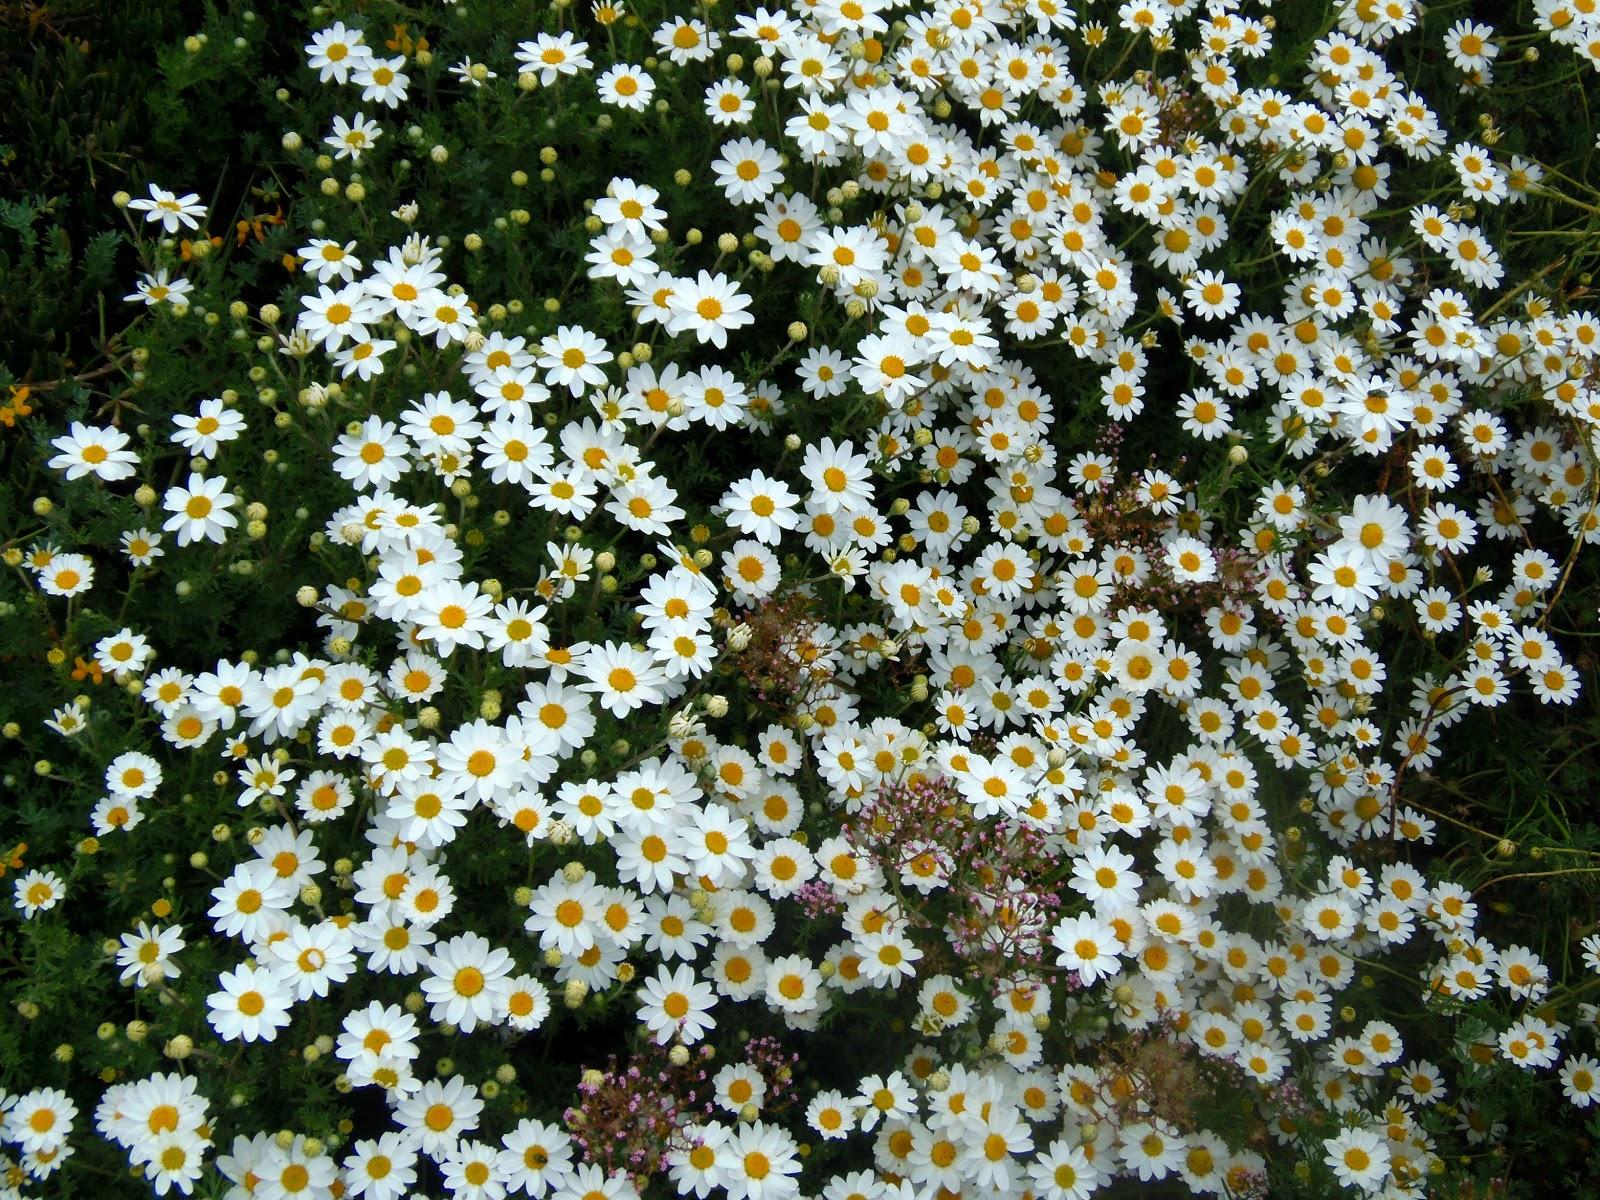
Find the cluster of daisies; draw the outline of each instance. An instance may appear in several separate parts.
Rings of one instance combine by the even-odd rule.
[[[899,13],[877,0],[827,0],[737,16],[725,33],[685,15],[650,31],[656,71],[716,73],[725,38],[755,58],[704,86],[704,113],[719,142],[708,172],[742,221],[761,286],[820,287],[837,309],[832,346],[789,326],[790,372],[741,373],[734,354],[755,322],[747,287],[681,238],[660,190],[619,176],[592,203],[585,271],[626,303],[635,331],[562,326],[537,339],[486,329],[437,242],[415,232],[384,248],[319,237],[299,250],[308,284],[281,339],[311,413],[373,395],[326,452],[351,494],[323,529],[365,572],[297,595],[326,633],[320,649],[183,671],[129,626],[92,648],[96,667],[137,689],[167,747],[225,758],[238,806],[270,812],[210,894],[209,929],[139,925],[110,956],[127,987],[165,989],[196,936],[230,946],[231,964],[206,985],[206,1031],[248,1049],[295,1035],[297,1005],[357,994],[321,1052],[386,1101],[391,1130],[337,1149],[305,1134],[241,1134],[213,1160],[208,1109],[192,1075],[159,1075],[106,1091],[94,1123],[161,1192],[189,1193],[212,1166],[244,1197],[400,1197],[433,1173],[455,1197],[627,1197],[640,1182],[589,1163],[561,1127],[529,1119],[502,1130],[472,1081],[428,1075],[420,1055],[431,1027],[506,1037],[533,1032],[591,994],[626,988],[648,1039],[676,1055],[757,1018],[803,1036],[857,993],[914,997],[916,1042],[856,1088],[807,1093],[802,1126],[768,1118],[763,1074],[734,1061],[716,1069],[714,1114],[683,1124],[659,1162],[678,1194],[757,1200],[974,1194],[1080,1200],[1116,1179],[1180,1180],[1197,1194],[1261,1193],[1272,1143],[1238,1145],[1116,1063],[1061,1051],[1119,1037],[1167,1045],[1180,1079],[1218,1070],[1289,1156],[1318,1128],[1314,1168],[1370,1196],[1419,1197],[1442,1158],[1424,1111],[1452,1094],[1444,1072],[1349,992],[1360,963],[1404,950],[1427,994],[1518,1012],[1471,1047],[1474,1058],[1550,1075],[1579,1108],[1600,1094],[1599,1064],[1551,1008],[1551,967],[1529,948],[1491,942],[1469,892],[1407,864],[1435,827],[1403,798],[1404,774],[1442,762],[1445,730],[1517,690],[1568,705],[1579,680],[1542,620],[1573,552],[1597,539],[1600,318],[1516,288],[1473,214],[1539,188],[1539,166],[1451,135],[1383,54],[1420,16],[1412,0],[1343,5],[1294,92],[1242,82],[1272,46],[1273,22],[1220,1],[1120,5],[1120,32],[1187,49],[1185,70],[1081,85],[1071,65],[1109,35],[1058,0],[945,0]],[[905,861],[885,861],[844,822],[886,788],[933,782],[960,797],[958,820],[1038,834],[1060,881],[1046,898],[1019,880],[971,880],[935,836]],[[1244,520],[1212,510],[1182,466],[1121,462],[1115,437],[1071,447],[1033,365],[1072,354],[1109,427],[1157,421],[1226,451]],[[527,938],[499,945],[467,926],[447,850],[468,823],[492,825],[540,877],[516,893]],[[541,547],[527,588],[472,573],[448,501],[477,491],[577,532]],[[163,526],[123,535],[134,568],[262,519],[210,468],[165,489]],[[359,30],[333,24],[306,47],[310,67],[382,115],[409,100],[411,59],[376,55]],[[77,1108],[60,1090],[4,1096],[1,1136],[41,1178],[66,1154]],[[155,744],[116,755],[88,820],[100,837],[133,836],[163,787]],[[116,484],[148,469],[121,430],[76,423],[54,443],[58,473]],[[1008,959],[989,977],[954,972],[940,902],[959,891],[1004,929]],[[1218,254],[1249,197],[1288,276],[1276,296],[1251,301]],[[797,683],[754,724],[712,690],[714,666],[761,650]],[[521,42],[507,70],[527,89],[591,73],[590,45],[565,32]],[[171,443],[209,466],[249,432],[227,395],[173,418]],[[607,641],[563,636],[627,554],[642,566],[629,627]],[[862,397],[874,423],[811,441],[782,433],[786,394],[797,404]],[[18,559],[46,596],[72,598],[94,587],[93,558],[42,543]],[[739,464],[707,499],[674,487],[674,450],[716,433]],[[445,719],[470,653],[517,672],[518,691],[474,696],[472,720]],[[811,621],[762,640],[763,612],[796,594],[846,598],[848,622]],[[643,110],[659,86],[645,66],[617,61],[594,82],[605,105]],[[1392,677],[1381,630],[1398,619],[1436,647],[1431,673]],[[1594,59],[1593,8],[1539,0],[1545,30]],[[1401,178],[1438,160],[1455,198],[1389,216]],[[204,219],[195,197],[153,188],[131,207],[170,233]],[[870,1151],[871,1170],[804,1174],[806,1145],[853,1139]],[[1497,35],[1465,22],[1445,39],[1452,63],[1486,76]],[[369,169],[382,124],[339,116],[326,145]],[[63,900],[61,876],[37,869],[16,881],[16,907],[30,920]],[[450,366],[421,389],[387,368],[416,339]],[[607,772],[592,746],[620,721],[643,752]],[[1308,830],[1275,819],[1276,779],[1293,779]],[[1199,383],[1168,397],[1151,373],[1181,355]],[[161,272],[140,285],[145,302],[182,301],[187,288]],[[1382,456],[1392,489],[1334,490]],[[1496,1131],[1459,1102],[1460,1135],[1481,1144]],[[452,72],[475,89],[499,77],[469,60]],[[1516,418],[1498,402],[1511,389],[1540,398]],[[50,727],[74,738],[84,717],[68,705]],[[804,911],[812,941],[776,936]]]

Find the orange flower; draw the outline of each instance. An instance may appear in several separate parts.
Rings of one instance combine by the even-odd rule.
[[[103,671],[98,662],[87,662],[83,657],[75,657],[75,663],[71,675],[71,679],[80,681],[89,677],[95,685],[102,684],[104,676]]]
[[[10,851],[0,857],[0,877],[4,876],[7,870],[20,870],[23,866],[23,856],[28,849],[27,842],[18,842]]]
[[[9,428],[14,426],[16,421],[29,415],[34,411],[32,406],[26,402],[31,390],[27,385],[13,385],[12,394],[7,403],[0,407],[0,423]]]
[[[386,40],[385,44],[389,49],[410,56],[416,45],[407,33],[408,25],[403,23],[398,23],[393,26],[394,34],[390,39]]]
[[[187,262],[191,260],[192,254],[192,242],[188,239],[183,239],[180,243],[180,251],[183,261]],[[208,240],[213,248],[219,248],[222,244],[222,238],[219,236],[211,236]]]
[[[237,244],[241,246],[252,233],[258,243],[264,241],[265,236],[264,227],[269,226],[281,225],[284,221],[281,205],[273,215],[259,215],[236,223]]]

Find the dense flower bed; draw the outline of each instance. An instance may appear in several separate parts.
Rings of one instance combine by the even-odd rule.
[[[1504,1185],[1492,1093],[1532,1081],[1576,1132],[1599,1091],[1594,921],[1530,947],[1502,936],[1477,892],[1432,869],[1442,817],[1411,795],[1501,705],[1538,704],[1558,723],[1580,697],[1584,672],[1553,614],[1600,531],[1600,312],[1502,243],[1528,207],[1600,201],[1583,181],[1509,149],[1494,117],[1452,125],[1414,85],[1418,46],[1470,95],[1492,95],[1503,66],[1554,55],[1587,85],[1600,58],[1600,7],[1542,0],[1510,32],[1403,0],[1314,5],[825,0],[788,7],[511,6],[314,12],[289,84],[262,97],[286,130],[233,215],[204,198],[215,163],[117,195],[143,266],[127,294],[126,391],[36,413],[19,384],[5,413],[32,436],[5,600],[41,689],[15,698],[18,806],[5,937],[18,1017],[4,1038],[4,1196],[101,1188],[280,1200],[339,1196],[852,1198],[1085,1197],[1132,1182],[1223,1196],[1477,1194]],[[234,37],[191,36],[184,57],[236,71],[269,52],[251,14]]]

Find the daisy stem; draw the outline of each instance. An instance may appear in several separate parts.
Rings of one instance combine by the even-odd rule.
[[[1563,202],[1590,214],[1600,216],[1600,208],[1583,202],[1559,192],[1548,189],[1541,189],[1535,194]]]
[[[1570,579],[1578,554],[1586,539],[1582,530],[1580,529],[1566,558],[1560,579],[1536,627],[1541,628],[1548,622]],[[1592,517],[1600,503],[1600,479],[1596,479],[1591,488],[1590,501],[1587,516]]]
[[[1600,874],[1600,867],[1573,867],[1546,871],[1513,873],[1493,877],[1478,886],[1473,892],[1474,896],[1491,885],[1508,880],[1544,878],[1580,874]]]
[[[1545,266],[1514,288],[1506,292],[1479,317],[1478,321],[1480,325],[1487,323],[1492,316],[1509,302],[1535,285],[1546,276],[1567,262],[1568,256],[1562,255]],[[1590,210],[1599,213],[1600,210]]]

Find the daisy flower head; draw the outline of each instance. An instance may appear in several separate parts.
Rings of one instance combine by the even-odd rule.
[[[843,289],[851,289],[883,270],[888,258],[885,245],[876,231],[866,225],[822,230],[815,235],[807,262],[819,268],[820,277]]]
[[[857,453],[851,441],[836,442],[830,437],[824,437],[820,442],[808,444],[801,464],[801,473],[812,485],[811,498],[824,510],[830,512],[851,511],[871,503],[873,496],[870,465],[866,455]]]
[[[37,573],[40,589],[49,595],[68,598],[81,594],[92,587],[95,577],[95,568],[92,560],[85,555],[76,553],[54,555]]]
[[[745,603],[751,603],[761,600],[776,590],[781,579],[781,569],[778,558],[766,547],[754,539],[741,539],[723,553],[722,562],[724,580],[735,599]]]
[[[592,647],[585,655],[579,670],[584,680],[580,688],[597,696],[601,706],[619,718],[648,704],[660,704],[665,696],[665,678],[651,655],[623,643],[605,642]]]
[[[720,349],[726,348],[728,332],[753,324],[754,318],[748,311],[751,299],[740,291],[736,282],[720,274],[714,276],[702,269],[695,280],[678,280],[667,305],[671,314],[667,329],[672,333],[693,332],[700,344],[710,343]]]
[[[792,1138],[779,1127],[758,1120],[741,1126],[729,1140],[723,1152],[729,1160],[729,1169],[722,1182],[729,1200],[788,1200],[799,1195],[798,1175],[801,1168],[798,1148]]]
[[[359,283],[350,283],[337,288],[319,284],[317,294],[304,296],[301,301],[302,310],[296,321],[297,329],[321,343],[324,349],[331,353],[341,348],[347,340],[363,341],[369,337],[368,326],[377,322],[382,314],[378,301]]]
[[[359,490],[371,488],[383,490],[400,479],[410,466],[408,457],[412,447],[397,425],[369,415],[366,421],[341,435],[333,447],[335,472]]]
[[[1563,1092],[1570,1103],[1581,1109],[1588,1108],[1600,1100],[1600,1061],[1588,1054],[1577,1054],[1569,1057],[1563,1065],[1559,1076]]]
[[[784,531],[800,528],[800,518],[795,509],[800,499],[782,482],[758,470],[737,482],[723,496],[720,504],[729,527],[767,545],[778,545]]]
[[[64,1145],[73,1128],[78,1109],[66,1093],[55,1088],[47,1087],[31,1090],[21,1095],[7,1097],[7,1110],[0,1126],[6,1141],[15,1145],[26,1154],[54,1150]]]
[[[149,197],[131,200],[127,207],[132,210],[145,212],[146,222],[161,224],[166,233],[175,234],[181,227],[193,230],[199,228],[199,220],[205,218],[206,210],[197,193],[189,193],[179,196],[152,183],[149,186]]]
[[[25,919],[30,919],[39,913],[54,908],[65,897],[65,882],[56,872],[33,869],[16,879],[13,885],[13,904]]]
[[[1115,846],[1106,845],[1092,848],[1074,861],[1070,886],[1088,899],[1098,912],[1105,913],[1134,902],[1138,894],[1141,879],[1134,870],[1134,858]]]
[[[545,381],[551,388],[566,386],[574,397],[582,396],[588,388],[604,386],[606,379],[603,367],[615,358],[600,338],[579,326],[568,325],[559,327],[556,333],[542,339],[536,365],[545,372]]]
[[[801,149],[804,160],[812,162],[837,161],[839,145],[848,137],[848,130],[843,120],[844,110],[820,94],[813,93],[802,98],[798,110],[786,121],[784,133]],[[822,52],[810,57],[810,62],[824,72],[837,60],[829,48],[818,42],[814,45]],[[796,59],[787,57],[784,70],[793,77],[795,73]]]
[[[1132,1122],[1122,1129],[1122,1157],[1142,1181],[1162,1180],[1171,1174],[1182,1164],[1186,1141],[1175,1131],[1158,1120],[1151,1122]]]
[[[904,932],[886,925],[856,939],[856,949],[861,957],[861,975],[874,986],[895,986],[904,980],[914,978],[916,974],[916,964],[923,956],[923,952]]]
[[[664,964],[640,986],[639,993],[639,1018],[657,1043],[662,1045],[675,1040],[691,1045],[701,1040],[716,1024],[710,1014],[717,998],[710,984],[698,979],[693,967],[681,964],[669,970]]]
[[[824,94],[830,92],[846,75],[846,64],[834,46],[809,32],[801,32],[790,39],[782,54],[782,65],[787,85],[809,94]],[[808,147],[808,152],[814,157],[821,157],[815,150]],[[846,131],[841,127],[839,132],[842,137]]]
[[[617,63],[606,69],[596,81],[597,92],[603,103],[632,112],[643,112],[648,108],[654,95],[656,85],[652,76],[640,66],[624,63]]]
[[[722,44],[721,35],[697,18],[681,17],[664,23],[654,31],[654,41],[660,52],[667,55],[675,65],[682,67],[692,62],[702,61],[712,56]]]
[[[911,397],[928,386],[929,380],[915,371],[923,361],[921,347],[909,338],[896,333],[867,335],[858,341],[851,373],[864,392],[881,396],[892,407],[899,409]]]
[[[362,101],[381,103],[392,110],[407,98],[408,77],[402,69],[407,64],[404,55],[391,59],[384,59],[371,56],[352,71],[351,82],[362,89]]]
[[[219,990],[208,996],[209,1023],[223,1041],[273,1041],[279,1030],[289,1024],[293,996],[288,986],[274,972],[258,967],[243,966],[218,976]]]
[[[1211,389],[1201,387],[1186,393],[1179,400],[1178,411],[1184,431],[1207,441],[1213,440],[1232,430],[1232,407]]]
[[[346,283],[353,282],[362,267],[362,260],[353,254],[357,244],[354,240],[342,243],[330,239],[316,238],[296,251],[296,256],[303,265],[307,274],[319,285],[335,281]]]
[[[482,62],[475,62],[469,58],[465,58],[450,67],[450,73],[471,88],[481,88],[493,78],[499,78],[499,74]]]
[[[749,98],[750,90],[748,85],[736,78],[724,78],[707,88],[705,94],[705,112],[714,125],[745,125],[754,111],[754,104]]]
[[[209,541],[221,544],[226,540],[226,531],[238,526],[238,518],[229,510],[236,502],[238,496],[225,490],[228,481],[225,476],[207,478],[191,471],[186,485],[169,488],[163,498],[163,506],[171,515],[163,525],[163,531],[177,533],[177,544],[181,547],[200,541]]]
[[[401,1104],[394,1116],[402,1128],[411,1134],[422,1152],[434,1156],[447,1152],[464,1136],[476,1129],[483,1106],[476,1087],[457,1074],[447,1081],[431,1080]]]
[[[215,459],[222,444],[236,440],[246,427],[243,417],[219,398],[203,400],[194,415],[184,413],[175,415],[173,421],[178,431],[172,435],[171,440],[192,454]]]
[[[324,144],[334,150],[336,159],[348,158],[353,162],[359,162],[362,154],[371,149],[382,135],[383,129],[375,122],[370,120],[363,114],[358,113],[352,122],[339,113],[334,116],[331,133],[323,139]]]
[[[746,205],[758,203],[772,194],[782,181],[781,162],[778,152],[761,139],[737,138],[724,143],[717,158],[711,163],[716,181],[733,204]]]
[[[368,381],[384,372],[383,355],[396,347],[397,343],[388,339],[363,337],[338,352],[334,358],[334,364],[339,368],[342,378],[356,377],[362,381]]]
[[[134,799],[145,799],[153,795],[160,785],[163,773],[159,763],[148,755],[135,751],[127,751],[115,757],[106,769],[105,778],[107,788],[115,796]]]
[[[360,1139],[352,1143],[351,1151],[342,1161],[343,1178],[349,1195],[367,1200],[398,1200],[409,1192],[416,1179],[417,1151],[404,1135],[392,1130],[384,1133],[376,1140]]]
[[[105,837],[116,830],[126,831],[137,828],[144,819],[138,800],[127,800],[107,795],[98,799],[89,815],[96,837]]]
[[[167,303],[177,306],[186,305],[194,286],[188,279],[172,278],[168,268],[162,267],[153,272],[142,275],[133,292],[122,297],[127,302],[141,301],[148,307]]]
[[[431,1005],[429,1016],[435,1021],[453,1023],[464,1033],[470,1033],[481,1023],[487,1024],[497,1021],[502,1006],[507,981],[515,964],[507,950],[494,946],[477,933],[465,933],[440,943],[424,965],[430,975],[422,981],[422,992]]]
[[[534,40],[519,43],[515,58],[524,73],[536,73],[541,86],[549,87],[561,76],[572,76],[593,66],[587,55],[588,43],[574,38],[570,31],[563,31],[559,36],[541,32]]]
[[[623,231],[645,237],[654,231],[665,228],[663,221],[667,213],[655,203],[661,198],[659,192],[651,186],[640,184],[630,178],[619,176],[611,179],[604,196],[595,202],[593,214],[608,226],[620,227]]]
[[[1166,564],[1174,579],[1181,584],[1194,584],[1208,582],[1215,579],[1218,573],[1216,559],[1210,547],[1196,537],[1180,536],[1169,542],[1166,548]]]
[[[1103,1177],[1090,1159],[1084,1147],[1075,1138],[1055,1140],[1029,1165],[1029,1178],[1042,1200],[1086,1200],[1097,1191]]]
[[[413,328],[420,335],[433,338],[436,348],[442,349],[453,342],[464,342],[477,328],[477,319],[469,306],[470,302],[466,296],[430,289],[420,295],[417,302]]]
[[[1314,584],[1312,600],[1327,601],[1342,609],[1364,612],[1377,598],[1377,588],[1381,577],[1364,550],[1341,542],[1336,544],[1313,560],[1308,572],[1309,579]]]
[[[501,1169],[514,1187],[519,1188],[531,1196],[543,1196],[552,1189],[563,1187],[572,1172],[572,1148],[569,1135],[555,1125],[525,1118],[502,1140]]]
[[[331,986],[347,981],[355,966],[352,933],[331,922],[319,922],[313,926],[294,924],[285,935],[272,943],[271,968],[297,1002],[328,995]]]
[[[438,1163],[445,1190],[457,1200],[498,1200],[506,1194],[508,1180],[503,1171],[500,1147],[487,1142],[463,1138],[444,1154]]]
[[[1376,1192],[1381,1188],[1389,1173],[1390,1153],[1385,1140],[1374,1132],[1358,1128],[1351,1128],[1323,1141],[1324,1161],[1341,1185],[1365,1192]]]
[[[1119,968],[1118,956],[1121,946],[1113,927],[1107,922],[1089,913],[1063,919],[1054,927],[1051,938],[1058,951],[1057,965],[1077,973],[1084,986],[1092,984],[1098,979],[1112,976]]]
[[[52,440],[51,444],[58,452],[47,464],[51,469],[63,471],[69,481],[91,474],[107,483],[131,477],[137,471],[138,455],[127,448],[131,441],[126,433],[114,427],[92,427],[73,420],[67,433]]]
[[[591,244],[591,250],[585,260],[590,264],[589,277],[599,279],[614,279],[624,286],[633,286],[647,283],[655,277],[658,269],[651,257],[655,248],[648,240],[632,230],[602,232]]]
[[[348,82],[352,70],[366,63],[371,57],[371,52],[365,43],[362,31],[349,29],[341,21],[317,32],[305,49],[309,66],[318,72],[320,83],[333,82],[342,85]]]

